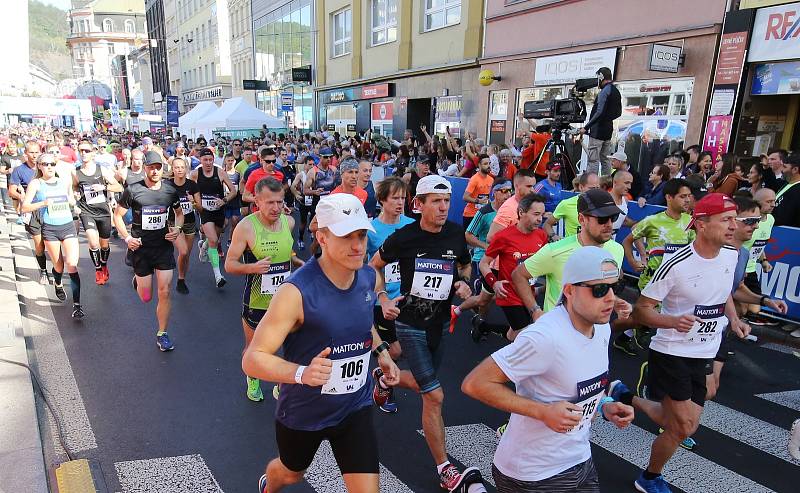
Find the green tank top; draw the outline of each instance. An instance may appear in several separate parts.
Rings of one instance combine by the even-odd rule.
[[[282,214],[279,219],[281,227],[277,232],[268,230],[260,221],[256,213],[246,216],[245,221],[250,221],[255,234],[255,242],[252,248],[247,248],[244,253],[244,263],[254,263],[266,257],[271,257],[271,264],[269,272],[265,274],[248,274],[243,299],[243,304],[252,309],[268,310],[272,297],[281,283],[289,276],[291,263],[293,240],[287,217]]]

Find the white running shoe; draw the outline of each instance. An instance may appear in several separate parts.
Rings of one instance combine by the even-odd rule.
[[[199,261],[203,263],[207,263],[209,261],[207,247],[207,240],[203,239],[199,241],[199,248],[198,253]]]
[[[788,450],[790,455],[796,460],[800,461],[800,419],[796,419],[793,423],[790,431],[788,443]]]

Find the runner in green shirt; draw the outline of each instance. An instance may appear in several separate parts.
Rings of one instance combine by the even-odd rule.
[[[758,190],[754,195],[754,199],[759,205],[761,216],[761,220],[751,239],[742,245],[751,252],[746,268],[744,283],[753,293],[762,294],[760,281],[757,272],[757,264],[761,266],[762,271],[769,273],[772,269],[772,265],[768,262],[764,251],[769,240],[776,220],[771,213],[775,208],[776,200],[776,193],[771,189],[765,187]],[[774,326],[781,324],[776,321],[759,315],[762,306],[755,304],[750,304],[743,307],[748,319],[752,325],[763,326]]]
[[[553,228],[557,224],[559,220],[564,219],[565,225],[565,237],[577,234],[580,228],[578,217],[578,210],[577,206],[578,194],[558,203],[552,215],[548,218],[543,227],[549,238],[554,242],[560,238],[554,233]],[[597,174],[592,172],[584,172],[578,179],[577,191],[580,193],[595,189],[599,189],[599,178]]]
[[[563,267],[570,255],[581,246],[600,246],[610,252],[621,267],[624,255],[623,247],[611,238],[613,231],[613,223],[621,212],[608,192],[595,189],[580,195],[577,204],[578,218],[581,228],[580,232],[556,242],[547,244],[517,267],[511,275],[515,290],[532,315],[534,321],[545,312],[555,307],[561,294]],[[530,280],[544,275],[546,283],[544,310],[539,307],[532,292],[529,288]],[[621,318],[627,318],[631,306],[620,299],[616,309]]]

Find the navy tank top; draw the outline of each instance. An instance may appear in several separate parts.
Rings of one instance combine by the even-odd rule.
[[[316,259],[312,258],[285,281],[294,285],[302,295],[304,321],[298,330],[288,335],[283,345],[284,360],[307,366],[326,346],[331,348],[330,358],[333,362],[333,371],[328,383],[320,388],[296,384],[281,384],[275,419],[290,429],[309,431],[316,431],[339,424],[352,413],[372,404],[372,379],[369,367],[372,343],[375,272],[370,266],[364,266],[357,272],[350,288],[341,291],[327,278]]]

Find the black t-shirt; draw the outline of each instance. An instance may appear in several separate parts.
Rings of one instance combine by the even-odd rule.
[[[78,206],[82,212],[94,217],[110,216],[110,211],[107,200],[107,194],[105,190],[99,192],[92,190],[92,186],[97,184],[106,185],[106,182],[99,165],[95,165],[95,170],[93,174],[88,175],[80,168],[76,169],[76,175],[80,197],[78,202]]]
[[[122,207],[133,210],[133,217],[131,231],[132,236],[142,239],[142,246],[148,248],[154,248],[171,246],[172,244],[164,237],[168,230],[168,215],[170,209],[176,210],[181,206],[178,193],[173,184],[162,179],[160,189],[152,190],[146,186],[144,181],[131,183],[124,191],[119,203]]]
[[[442,324],[448,320],[450,303],[454,294],[454,283],[460,280],[456,264],[468,265],[471,259],[465,240],[463,229],[454,223],[447,221],[439,233],[432,233],[421,229],[420,222],[414,222],[398,230],[388,237],[379,250],[382,259],[387,263],[399,262],[401,293],[405,297],[399,304],[401,311],[397,320],[414,327],[440,331]]]
[[[772,214],[775,219],[775,226],[785,226],[800,227],[800,183],[792,186],[784,192],[780,198],[776,201],[776,206]]]
[[[197,183],[187,178],[182,186],[177,185],[172,178],[168,182],[177,190],[184,216],[184,224],[192,223],[196,223],[196,217],[192,203],[194,196],[199,190]],[[169,220],[174,222],[174,212],[170,210]]]

